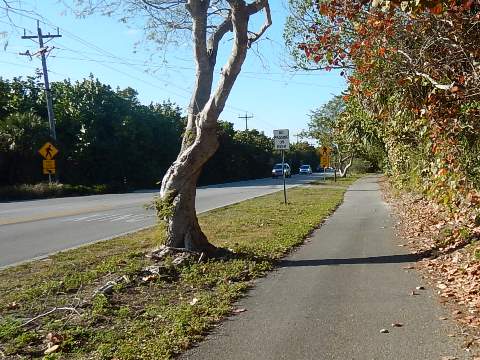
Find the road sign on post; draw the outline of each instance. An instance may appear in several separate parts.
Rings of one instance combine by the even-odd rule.
[[[320,165],[324,168],[329,167],[331,158],[330,160],[331,149],[325,146],[323,146],[320,150]]]
[[[277,129],[279,130],[274,130],[274,146],[275,150],[281,150],[282,152],[282,166],[284,194],[284,203],[287,204],[286,190],[285,169],[284,154],[285,150],[289,150],[289,130],[287,129]]]
[[[287,129],[280,129],[278,130],[274,130],[274,148],[277,150],[289,150],[289,130]]]
[[[43,160],[43,174],[47,175],[54,174],[55,174],[56,170],[56,167],[55,160]]]
[[[58,153],[58,149],[53,145],[49,142],[47,142],[39,149],[39,153],[47,160],[52,160],[54,156]]]
[[[53,160],[53,159],[58,152],[58,150],[54,145],[49,142],[46,142],[39,150],[38,152],[44,157],[43,164],[43,174],[47,175],[48,173],[49,178],[49,182],[51,182],[51,175],[56,173],[56,167],[55,160]]]

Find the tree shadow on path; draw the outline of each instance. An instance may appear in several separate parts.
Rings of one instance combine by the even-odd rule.
[[[398,255],[391,255],[370,257],[354,258],[342,258],[320,259],[292,260],[281,260],[277,263],[279,267],[299,267],[318,266],[341,265],[370,264],[406,263],[418,261],[421,257],[421,256],[413,254],[400,254]]]

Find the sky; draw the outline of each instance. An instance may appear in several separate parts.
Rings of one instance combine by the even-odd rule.
[[[41,60],[35,56],[32,60],[18,53],[28,50],[32,53],[38,48],[38,44],[21,38],[25,29],[27,35],[35,35],[37,14],[42,16],[40,24],[43,33],[56,33],[56,26],[63,37],[49,41],[48,46],[54,46],[47,60],[50,81],[60,81],[67,78],[73,81],[80,80],[92,74],[103,83],[110,85],[113,89],[131,87],[135,89],[141,102],[145,104],[170,100],[186,111],[194,81],[194,63],[191,49],[187,41],[160,51],[147,41],[140,26],[141,19],[127,24],[119,22],[117,18],[94,15],[83,18],[75,17],[68,8],[57,0],[21,0],[22,8],[34,12],[21,15],[9,13],[16,27],[11,26],[0,1],[0,33],[7,32],[0,40],[7,47],[0,48],[0,77],[7,79],[20,76],[33,76],[41,66]],[[234,123],[235,129],[245,130],[245,121],[241,116],[252,116],[248,121],[248,128],[261,131],[272,137],[274,129],[290,129],[290,142],[297,142],[297,134],[308,127],[309,113],[324,104],[335,95],[340,94],[346,87],[344,79],[336,72],[293,72],[289,66],[292,62],[284,45],[282,34],[288,10],[284,0],[271,0],[273,23],[257,46],[255,51],[250,51],[232,91],[220,119]],[[216,75],[219,71],[228,54],[231,46],[231,37],[224,42],[217,63]],[[253,21],[253,25],[258,25],[264,20],[259,16]]]

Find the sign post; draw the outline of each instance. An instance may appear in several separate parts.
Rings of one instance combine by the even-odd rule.
[[[51,175],[56,173],[56,163],[53,159],[58,152],[58,150],[54,145],[49,142],[47,142],[40,148],[38,152],[44,157],[43,164],[43,174],[47,175],[48,173],[49,179],[49,183],[51,183]]]
[[[289,130],[287,129],[280,129],[278,130],[274,130],[274,148],[277,150],[281,150],[282,152],[282,169],[283,177],[284,199],[284,203],[287,204],[286,188],[285,171],[285,161],[284,156],[285,150],[289,150]]]

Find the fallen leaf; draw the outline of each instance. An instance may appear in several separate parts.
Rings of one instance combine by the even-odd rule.
[[[418,286],[417,285],[416,290],[425,290],[425,287],[423,286]]]
[[[149,275],[142,277],[142,281],[147,282],[154,280],[157,276],[158,275],[152,274],[150,275]]]
[[[192,299],[189,303],[189,304],[193,306],[194,305],[198,302],[198,297],[197,299],[196,297]]]
[[[64,339],[64,337],[57,333],[51,332],[47,334],[46,338],[49,342],[49,343],[54,345],[62,343]]]
[[[389,333],[389,330],[384,328],[380,330],[380,333]]]
[[[406,266],[402,268],[404,269],[408,269],[407,270],[411,269],[415,269],[415,267],[411,265],[410,266]]]
[[[448,317],[440,317],[439,320],[448,320]]]
[[[405,325],[402,323],[392,323],[391,326],[394,327],[402,327]]]
[[[245,308],[238,308],[236,309],[235,309],[231,312],[236,313],[241,313],[247,311]]]
[[[8,303],[7,308],[9,310],[14,310],[19,308],[19,304],[17,302],[13,302],[9,304]]]
[[[59,345],[57,344],[55,345],[54,345],[48,348],[44,351],[44,354],[47,355],[52,353],[59,349]]]

